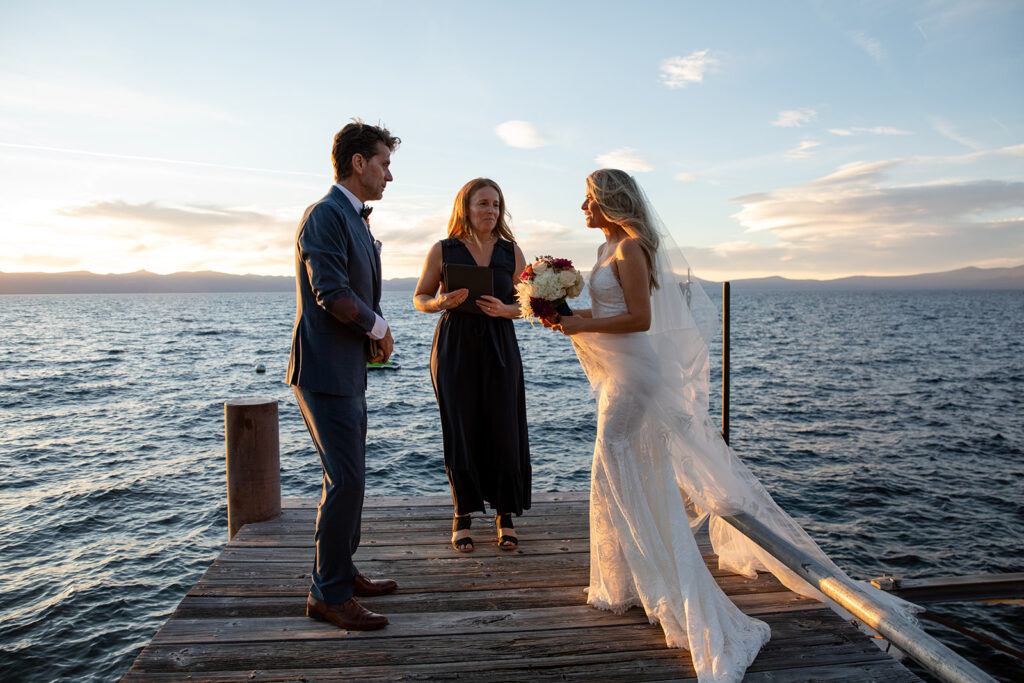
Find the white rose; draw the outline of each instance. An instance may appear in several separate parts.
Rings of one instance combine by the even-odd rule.
[[[557,274],[550,270],[546,270],[536,277],[533,281],[535,296],[549,300],[553,300],[560,298],[562,290],[558,282]]]
[[[574,298],[579,296],[582,292],[584,285],[584,281],[582,276],[577,270],[575,273],[575,280],[572,285],[567,288],[566,296],[569,298]]]

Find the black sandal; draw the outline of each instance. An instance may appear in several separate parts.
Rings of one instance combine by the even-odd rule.
[[[511,513],[499,514],[495,513],[495,521],[498,531],[498,547],[503,550],[508,551],[517,549],[518,544],[518,536],[502,534],[502,529],[514,529]]]
[[[461,552],[472,552],[474,548],[472,539],[469,535],[462,538],[456,539],[454,535],[456,531],[466,530],[470,529],[472,518],[470,513],[465,515],[455,515],[453,521],[453,529],[452,545],[455,550]]]

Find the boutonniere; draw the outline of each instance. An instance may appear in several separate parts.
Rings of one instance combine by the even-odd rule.
[[[381,253],[382,248],[382,244],[380,240],[379,239],[375,239],[373,243],[373,245],[378,255]]]

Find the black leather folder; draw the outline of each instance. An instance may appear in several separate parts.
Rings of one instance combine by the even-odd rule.
[[[469,293],[465,301],[457,307],[451,310],[465,313],[485,315],[475,303],[482,295],[493,295],[493,274],[491,268],[485,267],[446,263],[442,269],[442,277],[446,293],[467,287]]]

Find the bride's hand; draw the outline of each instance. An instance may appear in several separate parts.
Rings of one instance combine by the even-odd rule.
[[[573,315],[571,316],[561,316],[559,320],[552,328],[560,332],[566,335],[571,335],[585,331],[586,319],[580,316]]]

